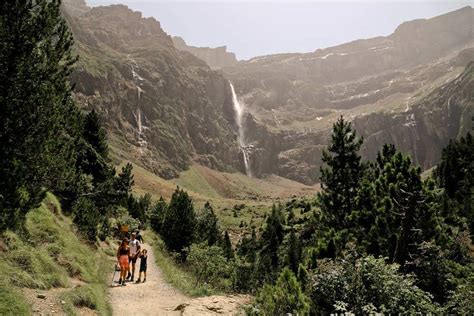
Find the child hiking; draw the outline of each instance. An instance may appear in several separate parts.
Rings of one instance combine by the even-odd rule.
[[[143,279],[143,283],[146,282],[146,278],[147,262],[147,250],[145,249],[143,249],[139,255],[140,261],[141,259],[140,263],[139,276],[137,281],[136,282],[136,283],[140,283],[142,274],[142,272],[144,277]]]

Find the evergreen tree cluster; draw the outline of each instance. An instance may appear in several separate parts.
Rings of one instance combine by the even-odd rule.
[[[181,254],[183,259],[186,260],[186,253],[193,244],[203,244],[209,247],[217,246],[222,248],[224,256],[228,259],[233,258],[234,254],[228,231],[222,232],[219,225],[218,219],[210,203],[205,203],[204,207],[198,212],[195,211],[194,203],[186,191],[177,187],[168,204],[161,196],[151,209],[149,219],[149,223],[151,228],[160,235],[169,251]]]
[[[72,210],[74,221],[82,233],[93,242],[98,236],[108,232],[107,216],[119,205],[125,205],[133,184],[132,167],[129,163],[118,176],[108,156],[106,133],[96,112],[82,113],[75,104],[69,80],[73,65],[77,59],[73,54],[73,39],[66,23],[62,17],[59,0],[20,0],[16,1],[3,1],[0,6],[0,102],[0,231],[21,229],[27,212],[39,206],[47,191],[51,191],[60,197],[66,210]]]
[[[472,282],[474,274],[474,264],[471,252],[472,240],[474,147],[471,133],[451,142],[443,152],[440,163],[431,176],[422,177],[421,168],[414,165],[409,156],[402,154],[392,145],[383,145],[375,161],[362,161],[358,152],[364,142],[357,137],[350,123],[341,118],[334,124],[329,149],[323,153],[324,166],[321,171],[321,190],[315,201],[317,208],[304,222],[295,221],[294,215],[295,201],[290,201],[285,209],[280,205],[274,206],[259,236],[252,230],[251,235],[243,238],[237,250],[236,290],[251,291],[263,284],[268,284],[259,292],[251,310],[252,314],[270,314],[283,303],[283,313],[312,314],[347,313],[365,314],[376,313],[469,313],[474,307],[467,297],[472,294]],[[298,289],[294,288],[293,293],[303,292],[298,300],[302,307],[299,311],[293,303],[288,302],[289,294],[279,297],[275,295],[287,287],[274,282],[288,275],[286,268],[293,273],[292,277],[299,283]],[[310,311],[303,309],[309,297]]]

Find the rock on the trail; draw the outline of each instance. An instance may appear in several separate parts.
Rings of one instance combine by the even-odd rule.
[[[208,315],[210,314],[239,315],[243,312],[242,307],[250,303],[251,297],[247,295],[232,295],[228,296],[213,296],[197,298],[193,299],[186,303],[180,305],[174,310],[180,310],[182,313],[182,315],[197,315],[204,314]]]
[[[40,294],[37,294],[37,298],[44,299],[46,299],[46,295],[42,293],[38,293]]]
[[[184,303],[183,303],[179,305],[173,310],[176,311],[182,311],[190,304]]]

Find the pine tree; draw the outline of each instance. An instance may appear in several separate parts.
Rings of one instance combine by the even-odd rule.
[[[134,184],[134,179],[132,171],[133,171],[133,167],[132,164],[128,163],[122,168],[121,172],[118,176],[115,182],[114,186],[116,190],[125,196],[128,196]]]
[[[435,170],[434,175],[440,187],[444,189],[447,197],[446,201],[447,205],[444,210],[443,214],[447,219],[450,224],[459,225],[460,220],[458,216],[467,220],[471,234],[474,232],[474,139],[473,135],[469,133],[464,137],[462,137],[458,140],[451,140],[447,147],[443,151],[441,161]]]
[[[328,151],[324,150],[322,154],[322,159],[327,167],[321,167],[321,186],[322,190],[318,195],[319,204],[324,215],[324,219],[327,225],[339,229],[348,227],[348,217],[355,207],[355,199],[359,187],[359,183],[363,173],[363,166],[361,162],[361,158],[358,152],[363,142],[362,139],[358,139],[354,130],[350,122],[345,121],[342,115],[333,126],[333,130],[330,143],[328,147]]]
[[[115,173],[114,169],[110,164],[110,160],[108,156],[108,147],[105,129],[101,125],[99,118],[94,109],[83,118],[82,129],[82,138],[78,145],[77,168],[81,170],[82,173],[91,175],[96,185],[109,181],[111,181]]]
[[[160,233],[164,216],[167,210],[168,205],[167,204],[163,198],[164,197],[160,197],[160,198],[153,208],[151,212],[150,221],[150,225],[153,230],[158,233]]]
[[[102,126],[99,117],[94,109],[86,115],[84,119],[83,137],[93,148],[101,157],[107,161],[109,160],[108,153],[109,153],[107,141],[107,135],[105,130]]]
[[[189,247],[193,240],[196,220],[193,204],[191,199],[185,191],[178,187],[173,194],[170,202],[165,214],[161,230],[161,235],[168,249],[177,252],[181,252],[184,248]]]
[[[310,300],[302,291],[301,286],[292,271],[285,267],[280,274],[274,286],[266,284],[261,291],[257,294],[254,305],[255,309],[259,312],[255,313],[251,312],[250,315],[285,315],[289,314],[300,315],[308,315],[310,311]]]
[[[298,267],[301,260],[301,253],[302,251],[300,242],[294,231],[292,230],[289,235],[287,255],[289,268],[296,274],[298,271]]]
[[[220,231],[217,218],[212,207],[209,202],[207,202],[197,218],[196,233],[196,242],[207,242],[208,245],[211,246],[215,244],[219,241],[220,237]]]
[[[32,208],[37,207],[43,198],[46,190],[52,190],[62,187],[75,176],[74,159],[74,143],[78,129],[78,112],[71,98],[71,89],[68,78],[76,58],[72,56],[73,40],[66,23],[61,16],[59,0],[25,0],[21,1],[1,1],[0,6],[0,70],[0,129],[0,231],[9,228],[14,228],[21,224],[27,211]]]
[[[272,267],[266,267],[275,270],[279,267],[279,259],[278,252],[284,236],[284,231],[282,223],[283,221],[283,216],[281,210],[281,206],[277,206],[273,205],[271,215],[267,217],[265,229],[262,234],[261,243],[262,245],[261,256],[268,257]]]
[[[225,231],[224,238],[222,243],[222,247],[224,252],[225,257],[228,259],[233,259],[234,257],[234,253],[228,231]]]
[[[413,165],[410,158],[396,151],[394,145],[385,145],[377,158],[377,164],[371,167],[375,170],[366,173],[367,178],[363,180],[357,199],[357,210],[354,222],[356,226],[362,226],[360,237],[361,244],[367,247],[367,251],[373,254],[388,257],[394,262],[403,265],[408,258],[409,254],[417,251],[417,245],[424,241],[430,240],[438,237],[439,217],[437,211],[437,207],[432,205],[434,201],[432,190],[429,185],[421,180],[421,168]]]

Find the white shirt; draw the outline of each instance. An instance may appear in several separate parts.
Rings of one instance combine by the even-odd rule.
[[[131,240],[129,241],[130,253],[131,255],[135,255],[137,252],[140,245],[140,243],[136,238],[135,240]]]

